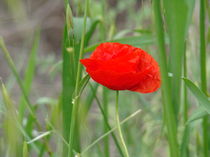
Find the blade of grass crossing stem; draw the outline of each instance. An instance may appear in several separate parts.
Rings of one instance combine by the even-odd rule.
[[[98,106],[102,115],[104,120],[104,123],[110,132],[111,128],[111,127],[108,120],[108,116],[106,115],[104,110],[95,92],[94,94],[94,98],[96,99],[97,103]],[[124,156],[120,143],[119,143],[117,138],[113,132],[111,134],[117,148],[121,156],[124,157]],[[90,87],[92,91],[94,91],[94,87],[90,84]]]
[[[196,112],[195,110],[188,119],[188,122],[187,120],[186,125],[190,125],[188,124],[196,120],[203,118],[203,117],[208,115],[208,113],[202,106],[200,107],[197,109],[196,108]]]
[[[25,89],[27,95],[29,95],[31,87],[31,83],[32,84],[35,72],[36,62],[38,49],[40,37],[40,30],[37,30],[35,33],[32,47],[28,61],[28,64],[26,68],[24,78],[23,85]],[[26,104],[24,96],[21,96],[19,104],[19,108],[20,120],[24,119],[23,118],[23,117],[25,110],[25,102]]]
[[[181,100],[180,92],[181,86],[181,78],[183,62],[184,53],[185,49],[185,41],[188,29],[189,22],[191,18],[192,14],[190,9],[191,9],[194,4],[194,1],[189,2],[189,0],[173,0],[167,1],[169,0],[163,0],[163,4],[165,11],[166,22],[169,34],[169,40],[170,40],[169,44],[170,50],[169,61],[170,63],[168,69],[169,67],[169,72],[173,74],[173,78],[172,76],[170,80],[172,93],[172,99],[175,111],[176,118],[177,118],[179,110],[179,108]]]
[[[202,91],[206,94],[207,94],[207,84],[206,67],[206,52],[205,35],[205,14],[206,6],[205,8],[206,1],[204,0],[200,0],[200,71],[201,87]],[[209,157],[209,131],[208,116],[205,116],[203,119],[202,125],[203,131],[203,153],[204,157]]]
[[[171,89],[169,79],[168,77],[166,53],[165,48],[164,32],[162,19],[161,14],[160,0],[156,0],[154,1],[153,2],[154,13],[155,21],[155,26],[157,37],[157,41],[158,47],[160,52],[159,53],[160,66],[162,82],[162,90],[163,96],[162,94],[163,102],[163,111],[165,112],[164,114],[166,118],[166,122],[168,139],[170,151],[170,156],[173,157],[179,157],[179,150],[177,138],[177,129],[175,117],[173,107],[171,95]]]
[[[114,127],[110,129],[110,130],[98,138],[93,142],[86,147],[80,154],[83,155],[84,154],[91,149],[91,148],[105,137],[109,135],[111,133],[117,129],[117,126]],[[126,118],[120,122],[120,125],[122,125],[126,122],[132,118],[133,118],[142,111],[141,110],[140,108],[139,110],[138,110]]]
[[[97,91],[99,84],[97,83],[92,86],[91,84],[89,84],[90,88],[87,96],[85,101],[85,105],[84,105],[86,109],[85,110],[84,117],[85,119],[90,109],[93,104],[94,99],[97,92]]]
[[[73,104],[72,109],[71,120],[69,134],[69,142],[68,157],[73,157],[73,153],[74,147],[73,149],[74,138],[75,133],[74,132],[76,127],[75,127],[77,119],[76,117],[78,112],[79,98],[77,98]],[[86,28],[87,13],[89,5],[89,0],[86,0],[85,3],[85,11],[84,18],[83,29],[81,41],[79,56],[79,60],[83,58],[82,57],[84,49],[85,36]],[[80,62],[78,62],[77,68],[76,83],[75,90],[75,94],[78,95],[79,89],[80,76],[82,69]]]
[[[210,115],[210,101],[209,101],[207,96],[206,96],[204,92],[203,92],[191,81],[187,79],[184,79],[185,83],[190,90],[199,102],[200,106],[204,108],[203,109],[207,110],[205,111],[208,112]]]
[[[87,75],[83,77],[83,78],[80,82],[79,84],[77,96],[75,92],[73,95],[72,102],[73,104],[75,100],[76,101],[77,98],[80,97],[84,89],[88,83],[90,78],[90,77],[87,73]]]

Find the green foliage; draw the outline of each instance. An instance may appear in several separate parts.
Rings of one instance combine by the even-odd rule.
[[[8,14],[3,10],[3,16],[7,20],[0,23],[3,38],[0,38],[0,55],[1,59],[0,68],[0,78],[5,84],[1,83],[0,110],[0,156],[11,157],[28,157],[32,156],[43,157],[71,157],[75,156],[90,157],[124,157],[125,143],[130,157],[195,157],[200,156],[209,157],[209,122],[210,106],[208,89],[209,71],[209,58],[208,51],[210,36],[209,18],[210,9],[208,0],[156,0],[152,1],[140,0],[119,1],[115,0],[84,0],[64,0],[64,14],[59,4],[55,7],[56,12],[52,12],[53,8],[52,2],[40,0],[41,8],[37,7],[38,3],[30,0],[25,4],[19,0],[4,0],[8,8]],[[85,71],[79,61],[85,55],[89,56],[99,44],[105,42],[117,42],[130,45],[144,49],[156,58],[160,67],[162,84],[160,90],[151,94],[141,94],[128,91],[121,91],[118,103],[119,113],[115,116],[115,92],[108,89],[93,81]],[[2,26],[7,25],[8,20],[12,22],[8,32],[4,30]],[[62,41],[58,43],[60,37],[56,33],[63,31]],[[63,18],[64,20],[63,30],[59,27]],[[199,81],[199,86],[195,85],[191,80]],[[197,12],[199,7],[200,17],[194,16]],[[115,120],[118,116],[117,126]],[[18,62],[23,62],[21,67]],[[23,52],[28,52],[26,56]],[[123,120],[119,121],[120,116]],[[200,54],[200,63],[198,58]],[[47,17],[46,21],[42,20]],[[123,133],[124,143],[122,139]]]

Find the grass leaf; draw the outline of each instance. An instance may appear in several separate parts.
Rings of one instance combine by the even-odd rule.
[[[208,111],[207,113],[206,110],[201,106],[197,108],[196,111],[193,112],[192,115],[191,115],[186,123],[187,125],[192,122],[196,120],[200,119],[207,115],[208,115]]]
[[[210,113],[210,101],[209,101],[207,96],[191,81],[185,78],[184,79],[185,83],[190,90],[198,101],[199,101],[199,103],[203,108],[204,110],[205,108],[206,112],[208,112],[209,115]]]
[[[35,33],[34,39],[32,47],[28,61],[28,65],[26,67],[24,78],[23,85],[25,89],[27,95],[29,95],[30,91],[34,76],[35,72],[36,62],[38,49],[40,37],[40,30],[37,30]],[[25,99],[23,95],[20,99],[19,106],[19,111],[20,117],[22,120],[23,116],[25,109],[25,102],[26,104]]]
[[[151,35],[142,35],[138,36],[133,36],[121,38],[113,40],[103,41],[99,43],[94,44],[88,47],[84,50],[84,53],[93,51],[100,43],[107,42],[118,42],[123,44],[127,44],[137,47],[142,47],[144,45],[148,45],[154,43],[155,40],[153,36]]]

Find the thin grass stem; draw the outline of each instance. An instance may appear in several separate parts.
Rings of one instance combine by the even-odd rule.
[[[129,157],[129,155],[127,147],[124,140],[120,124],[119,115],[119,91],[116,91],[116,105],[115,103],[116,107],[115,105],[116,109],[115,115],[116,121],[117,129],[122,146],[123,150],[123,151],[126,157]]]
[[[73,102],[72,112],[71,117],[70,127],[69,136],[69,144],[68,153],[68,157],[73,157],[73,151],[74,137],[75,133],[74,133],[76,126],[74,125],[76,125],[78,109],[79,101],[79,97],[75,98],[75,102]],[[83,29],[81,41],[80,48],[79,56],[79,60],[83,58],[82,57],[84,49],[84,45],[86,29],[87,13],[89,4],[89,0],[86,0],[85,3],[85,11],[83,25]],[[82,67],[79,61],[78,60],[77,71],[76,80],[75,93],[77,97],[79,90],[79,88],[80,76],[82,68]]]
[[[109,135],[111,133],[117,129],[118,129],[118,126],[116,126],[114,127],[104,134],[97,139],[92,143],[85,148],[81,153],[81,155],[85,154],[88,150],[90,150],[93,146],[99,142],[105,137]],[[141,109],[138,110],[126,118],[120,122],[120,125],[122,125],[129,120],[134,117],[141,112]]]
[[[98,105],[104,119],[104,122],[109,131],[111,130],[111,127],[108,121],[108,118],[106,114],[105,113],[104,109],[103,109],[101,104],[97,96],[98,95],[95,95],[95,99],[96,99]],[[111,132],[112,137],[119,152],[122,157],[124,157],[123,150],[122,152],[123,149],[121,145],[120,145],[118,140],[114,133],[115,132]],[[94,90],[92,85],[90,83],[91,90],[93,91]]]

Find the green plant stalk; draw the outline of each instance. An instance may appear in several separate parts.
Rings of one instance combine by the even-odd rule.
[[[67,25],[65,25],[64,30],[62,48],[63,59],[62,70],[62,107],[63,129],[63,131],[64,137],[67,141],[69,137],[69,132],[71,117],[72,108],[71,97],[72,92],[70,91],[73,91],[72,86],[73,86],[71,82],[71,78],[70,65],[71,65],[70,60],[70,55],[66,50],[67,46],[68,48]],[[63,149],[63,155],[67,154],[67,151],[68,149],[64,144]]]
[[[105,115],[107,115],[107,118],[109,113],[108,112],[108,92],[106,88],[107,87],[103,87],[103,103]],[[109,157],[110,156],[109,145],[109,137],[106,137],[104,140],[104,155],[105,157]],[[106,124],[105,119],[104,121],[104,132],[107,132],[109,130]]]
[[[187,99],[188,95],[187,92],[187,88],[185,84],[184,85],[183,91],[184,93],[184,112],[183,110],[184,118],[184,123],[186,123],[188,119],[188,103]],[[185,50],[184,59],[184,78],[187,78],[187,53]]]
[[[205,35],[205,0],[200,0],[200,71],[201,85],[201,89],[206,95],[207,93],[207,84],[206,67],[206,52]],[[203,153],[204,157],[209,157],[208,146],[209,148],[208,139],[208,116],[205,116],[203,119],[202,123],[203,133]]]
[[[160,0],[154,0],[153,3],[154,14],[155,20],[155,28],[156,30],[158,47],[160,52],[159,53],[160,67],[162,83],[162,88],[163,96],[162,94],[163,100],[163,109],[166,120],[167,131],[168,135],[168,139],[170,151],[170,156],[173,157],[179,157],[179,150],[177,138],[177,132],[176,119],[174,114],[174,110],[172,102],[171,93],[171,87],[169,81],[168,75],[167,60],[166,56],[165,45],[164,32],[162,19],[161,14]]]
[[[186,137],[189,137],[189,134],[190,126],[186,124],[188,120],[188,98],[187,87],[185,83],[184,82],[183,91],[184,96],[183,99],[183,115],[185,130],[183,135],[183,139],[186,135]],[[189,140],[185,141],[185,143],[187,144],[183,145],[183,149],[182,147],[182,145],[181,143],[180,156],[187,157],[189,157],[189,153],[188,146]],[[184,66],[183,68],[184,78],[187,78],[187,51],[185,51],[184,58]],[[185,45],[186,47],[186,44]]]
[[[76,97],[73,99],[75,99],[73,103],[72,110],[70,126],[69,139],[69,140],[68,157],[73,157],[73,153],[74,147],[73,149],[74,137],[75,133],[74,132],[76,127],[75,127],[77,119],[76,117],[77,117],[79,101],[78,95],[79,89],[80,76],[82,69],[82,67],[79,61],[78,62],[77,69],[76,82],[75,91]],[[85,3],[85,12],[84,16],[83,31],[81,41],[79,56],[79,60],[82,59],[83,52],[84,50],[84,43],[85,39],[86,27],[87,13],[89,4],[89,0],[86,0]]]
[[[120,124],[119,115],[119,91],[116,91],[116,110],[115,114],[116,122],[117,130],[119,135],[120,141],[122,145],[123,151],[125,155],[125,157],[129,157],[129,155],[127,147],[124,140]]]
[[[97,96],[94,94],[96,100],[100,110],[104,119],[104,122],[110,132],[111,128],[111,127],[108,121],[108,118],[106,114],[105,113],[104,109],[103,109],[101,104]],[[111,132],[111,135],[119,152],[122,157],[124,157],[123,151],[121,150],[123,150],[121,145],[120,145],[118,140],[114,133],[115,132]],[[94,90],[92,85],[90,83],[91,90],[93,91]]]

